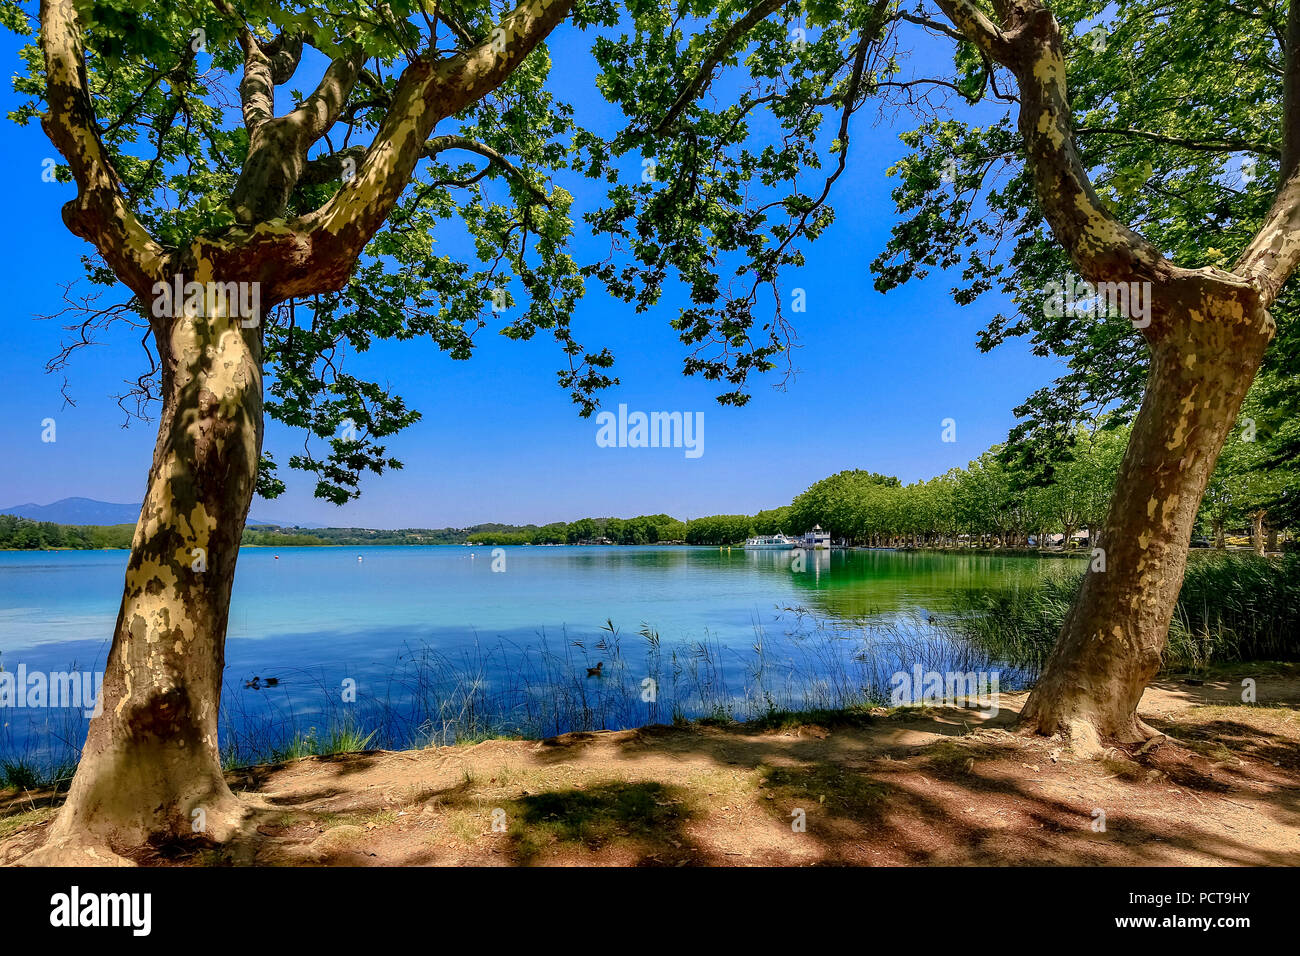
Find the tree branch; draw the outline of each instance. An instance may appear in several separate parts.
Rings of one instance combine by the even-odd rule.
[[[435,125],[497,88],[545,37],[566,18],[575,0],[523,0],[481,43],[451,56],[434,60],[432,52],[413,60],[398,79],[389,109],[358,171],[322,208],[287,223],[261,223],[243,237],[236,232],[216,240],[211,253],[220,259],[226,242],[268,246],[262,265],[272,303],[294,295],[342,287],[362,250],[383,222],[406,187]]]
[[[935,0],[944,13],[962,33],[990,57],[1009,69],[1016,78],[1021,94],[1018,123],[1039,202],[1052,231],[1083,276],[1093,281],[1129,280],[1163,281],[1174,268],[1152,244],[1114,217],[1095,192],[1075,145],[1060,27],[1042,0],[998,0],[997,8],[1005,26],[997,26],[969,0]]]
[[[358,79],[364,60],[364,53],[358,48],[332,59],[316,89],[297,107],[283,117],[262,117],[250,131],[248,155],[230,200],[237,221],[248,224],[275,219],[282,215],[307,163],[307,152],[336,122]],[[258,66],[258,74],[270,78],[270,67]],[[257,111],[263,109],[259,92]],[[265,105],[269,108],[271,98],[267,96]]]
[[[502,154],[486,144],[458,134],[448,134],[435,137],[426,142],[421,152],[421,158],[431,158],[446,150],[459,149],[475,153],[485,158],[533,195],[537,202],[550,207],[551,201],[546,193],[529,181],[525,173]],[[355,172],[367,153],[367,147],[354,146],[312,159],[308,164],[299,180],[301,185],[317,185],[341,179],[350,159]]]
[[[1300,3],[1292,2],[1288,8],[1286,31],[1283,116],[1281,120],[1283,144],[1278,188],[1273,203],[1260,228],[1232,270],[1250,281],[1260,292],[1266,307],[1271,304],[1300,262]]]
[[[94,244],[120,279],[143,300],[151,296],[152,286],[164,276],[168,256],[146,230],[125,199],[120,179],[98,135],[97,125],[87,84],[81,28],[74,0],[42,0],[40,40],[45,60],[47,113],[42,117],[42,128],[69,164],[78,188],[77,198],[63,206],[63,220],[72,233]]]
[[[1281,150],[1271,144],[1239,139],[1205,140],[1171,136],[1138,129],[1111,127],[1080,127],[1075,132],[1077,136],[1094,135],[1112,135],[1144,139],[1163,144],[1201,151],[1247,151],[1275,157],[1281,156]]]
[[[679,93],[668,110],[651,131],[660,136],[671,127],[690,104],[696,100],[708,87],[718,66],[747,35],[753,27],[768,16],[790,3],[792,0],[761,0],[758,4],[727,28],[722,37],[705,58],[696,74]]]
[[[992,59],[1010,67],[1008,60],[1013,54],[1015,49],[1013,37],[1001,29],[970,0],[936,0],[938,5],[960,33]]]
[[[538,203],[549,207],[552,203],[546,193],[530,182],[522,170],[509,161],[506,157],[490,146],[463,136],[450,134],[431,138],[425,145],[423,155],[429,158],[447,149],[459,149],[475,153],[487,159],[534,196]]]

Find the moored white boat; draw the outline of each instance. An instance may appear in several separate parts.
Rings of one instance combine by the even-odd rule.
[[[790,550],[796,548],[796,542],[782,534],[759,536],[747,539],[744,546],[744,550]]]

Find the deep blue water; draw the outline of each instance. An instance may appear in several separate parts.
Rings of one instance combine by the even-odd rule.
[[[228,639],[223,734],[225,744],[250,750],[274,744],[273,738],[346,720],[378,733],[375,742],[394,747],[452,736],[468,727],[505,726],[532,733],[639,723],[724,708],[734,713],[771,704],[834,703],[835,695],[852,695],[879,667],[910,666],[931,614],[942,615],[954,590],[1040,574],[1036,559],[890,552],[811,552],[793,569],[791,553],[676,547],[512,547],[496,554],[483,546],[243,549],[234,588]],[[126,552],[0,552],[0,665],[6,670],[102,670],[120,597]],[[0,754],[51,756],[78,745],[87,725],[79,710],[0,709]],[[357,704],[343,700],[344,681],[356,681]],[[646,679],[653,677],[656,700],[643,701]],[[585,669],[605,661],[601,678],[587,678]],[[866,629],[845,625],[862,619],[875,623]]]

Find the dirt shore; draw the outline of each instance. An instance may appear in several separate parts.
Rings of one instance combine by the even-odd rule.
[[[254,808],[245,837],[222,847],[191,845],[161,848],[134,857],[144,865],[964,865],[1089,864],[1300,865],[1300,667],[1274,665],[1263,671],[1248,665],[1202,684],[1167,679],[1147,690],[1140,713],[1169,739],[1147,750],[1111,748],[1103,759],[1075,759],[1064,741],[1009,732],[1025,696],[1003,693],[999,716],[986,721],[970,710],[877,711],[722,726],[649,727],[631,731],[571,734],[544,741],[493,740],[475,745],[315,758],[233,772],[229,782]],[[49,792],[0,793],[0,861],[13,865],[40,842],[58,798]],[[1242,678],[1257,679],[1257,705],[1240,703]]]

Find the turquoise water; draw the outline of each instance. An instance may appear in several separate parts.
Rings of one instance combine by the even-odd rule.
[[[525,730],[557,732],[573,724],[632,723],[667,717],[664,693],[645,707],[641,683],[654,672],[657,689],[673,682],[673,708],[682,712],[708,710],[757,693],[793,696],[798,688],[860,680],[864,644],[895,646],[898,628],[923,641],[931,617],[942,616],[955,590],[1032,577],[1044,568],[1039,559],[876,551],[806,553],[760,552],[680,547],[508,547],[426,547],[243,549],[236,576],[228,637],[224,712],[262,723],[261,737],[339,716],[336,686],[355,679],[362,715],[385,725],[384,740],[401,746],[399,723],[411,737],[439,732],[423,724],[446,722],[449,703],[500,712],[473,716],[484,721],[511,718]],[[102,670],[120,597],[126,552],[0,552],[0,664],[7,670]],[[53,750],[84,733],[84,719],[76,715],[9,710],[0,749]],[[275,688],[244,687],[255,677],[277,679]],[[585,668],[606,661],[600,679],[586,679]]]

